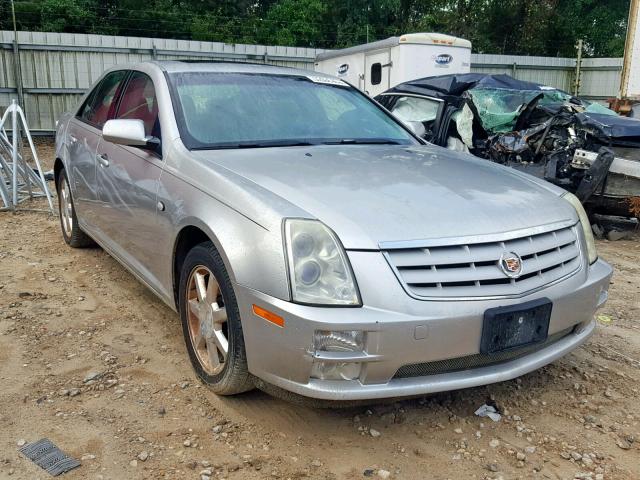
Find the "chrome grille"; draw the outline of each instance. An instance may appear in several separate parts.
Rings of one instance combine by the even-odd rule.
[[[576,272],[581,264],[579,239],[574,226],[507,240],[418,248],[400,248],[388,249],[383,252],[402,283],[410,294],[417,297],[434,298],[517,296],[544,286]],[[509,278],[500,267],[500,259],[503,253],[514,252],[520,256],[522,265],[521,275],[516,278]]]

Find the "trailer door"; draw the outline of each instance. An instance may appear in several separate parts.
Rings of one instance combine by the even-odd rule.
[[[373,97],[385,91],[390,88],[390,70],[391,66],[390,57],[390,49],[385,49],[370,53],[365,54],[365,92]]]

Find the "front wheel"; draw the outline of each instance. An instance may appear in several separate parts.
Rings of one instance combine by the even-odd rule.
[[[196,246],[188,253],[181,270],[179,304],[182,326],[187,349],[193,368],[200,379],[214,392],[221,395],[231,395],[254,389],[254,379],[248,371],[241,321],[235,295],[227,272],[219,253],[210,241]]]

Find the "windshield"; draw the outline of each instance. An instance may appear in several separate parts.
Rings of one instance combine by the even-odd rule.
[[[258,74],[205,72],[172,73],[170,77],[179,103],[176,113],[184,142],[188,149],[247,148],[319,144],[353,144],[364,143],[413,144],[417,141],[384,111],[350,86],[323,83],[301,76],[291,76]]]

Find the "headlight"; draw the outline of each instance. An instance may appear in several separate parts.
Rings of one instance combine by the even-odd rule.
[[[285,241],[288,260],[289,274],[293,300],[298,303],[308,304],[357,306],[361,304],[354,277],[344,250],[333,232],[319,221],[299,219],[285,219]]]
[[[592,230],[588,217],[584,208],[578,198],[574,194],[567,192],[562,197],[572,205],[578,214],[586,242],[589,264],[594,263],[598,257]]]

